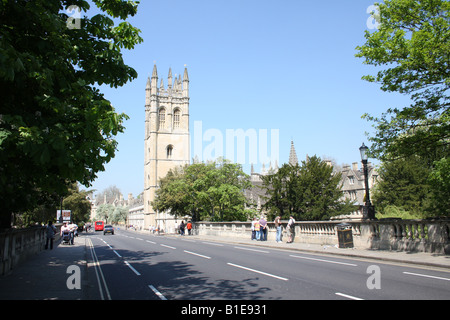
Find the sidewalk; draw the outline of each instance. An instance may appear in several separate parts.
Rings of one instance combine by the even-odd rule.
[[[74,239],[74,245],[61,244],[59,240],[54,245],[53,250],[45,250],[29,258],[11,271],[10,273],[4,276],[0,276],[0,300],[77,300],[86,299],[87,291],[82,287],[86,285],[87,268],[86,259],[86,237],[80,236]],[[67,286],[67,280],[75,273],[71,272],[67,273],[67,268],[74,265],[80,267],[81,281],[81,290],[77,289],[69,289]]]

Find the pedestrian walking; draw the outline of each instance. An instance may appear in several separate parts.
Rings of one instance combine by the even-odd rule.
[[[191,221],[188,221],[187,225],[188,235],[191,235],[192,225]]]
[[[50,250],[54,249],[53,248],[53,243],[56,232],[56,228],[55,227],[52,223],[52,221],[49,221],[46,230],[46,239],[45,250],[47,250],[50,242]]]
[[[260,241],[260,227],[259,220],[258,220],[255,218],[256,219],[255,224],[255,237],[257,241]]]
[[[254,217],[251,223],[251,240],[255,240],[256,238],[256,231],[255,226],[257,219],[258,218]]]
[[[276,229],[276,242],[278,243],[282,242],[281,237],[282,231],[282,227],[281,218],[279,215],[275,218],[274,222]]]
[[[262,215],[259,221],[261,234],[260,232],[260,240],[263,241],[267,241],[267,222],[264,218]]]
[[[293,216],[291,214],[287,227],[288,235],[288,239],[287,243],[291,243],[294,241],[295,235],[295,220]]]
[[[180,225],[180,235],[183,236],[185,231],[185,225],[183,220]]]

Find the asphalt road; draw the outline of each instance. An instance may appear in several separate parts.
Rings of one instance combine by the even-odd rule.
[[[124,230],[116,230],[115,235],[104,235],[100,232],[92,232],[84,235],[88,238],[88,263],[89,297],[93,299],[116,300],[130,299],[149,300],[296,300],[373,300],[450,299],[450,270],[400,265],[383,262],[322,255],[308,254],[301,252],[223,243],[182,237],[156,236],[137,233]]]

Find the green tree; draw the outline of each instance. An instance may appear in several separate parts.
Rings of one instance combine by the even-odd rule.
[[[428,180],[430,187],[431,192],[429,201],[426,210],[430,216],[450,216],[450,158],[442,158],[434,163],[434,167],[431,171],[429,175]]]
[[[430,192],[428,181],[427,181],[431,171],[424,165],[424,161],[419,157],[413,156],[406,159],[400,159],[382,163],[379,169],[379,180],[372,193],[374,205],[378,212],[383,213],[392,206],[402,209],[418,217],[424,217],[424,212]]]
[[[116,224],[121,222],[125,223],[129,212],[127,207],[115,207],[111,214],[110,212],[109,219],[109,223]]]
[[[17,0],[13,1],[0,1],[0,86],[3,91],[0,116],[0,191],[2,198],[0,205],[0,227],[9,227],[11,214],[32,209],[39,203],[39,199],[57,198],[67,193],[66,181],[80,183],[88,187],[96,177],[97,172],[104,170],[104,165],[114,157],[117,145],[114,137],[124,130],[123,122],[128,118],[125,114],[118,114],[97,87],[104,84],[117,88],[137,77],[136,71],[123,62],[121,49],[131,49],[142,40],[138,30],[124,20],[137,13],[137,2],[121,0],[92,0],[102,13],[89,18],[85,16],[81,17],[79,27],[68,27],[69,18],[65,11],[71,6],[77,6],[83,13],[89,9],[89,2],[80,0]]]
[[[91,204],[86,198],[90,191],[80,191],[78,183],[72,183],[69,189],[69,194],[64,198],[63,203],[63,208],[71,211],[71,220],[75,223],[85,222],[89,220],[91,209]]]
[[[354,206],[352,205],[350,200],[343,200],[343,193],[341,187],[341,173],[333,173],[333,168],[316,156],[312,156],[306,161],[302,161],[302,165],[300,169],[299,178],[296,188],[296,205],[299,214],[298,219],[303,220],[326,220],[336,215],[347,214],[354,210]]]
[[[102,204],[100,205],[99,205],[96,211],[96,214],[95,219],[105,221],[109,223],[110,221],[110,217],[112,217],[114,212],[115,208],[112,204]]]
[[[390,160],[415,155],[419,155],[432,161],[448,156],[450,136],[450,113],[448,91],[450,87],[450,2],[443,0],[385,0],[383,4],[378,4],[380,24],[378,31],[365,33],[366,43],[358,47],[356,57],[364,58],[364,63],[378,67],[386,67],[379,71],[376,76],[368,75],[362,78],[368,81],[380,83],[383,91],[396,92],[410,96],[412,105],[402,108],[390,108],[379,118],[366,114],[362,116],[375,123],[376,135],[370,138],[373,143],[371,149],[373,154],[383,160]]]
[[[184,216],[189,215],[196,221],[201,220],[220,221],[247,220],[247,213],[245,209],[246,201],[243,190],[250,187],[249,177],[242,170],[241,165],[231,163],[225,159],[220,159],[216,162],[206,163],[198,163],[172,170],[165,177],[160,180],[160,187],[156,192],[156,199],[152,202],[152,206],[157,210],[162,211],[169,211],[174,215]]]
[[[343,195],[341,188],[341,173],[333,173],[333,168],[316,156],[313,156],[299,165],[293,166],[289,164],[284,164],[275,174],[263,176],[263,187],[266,191],[264,208],[268,210],[272,215],[279,214],[285,219],[291,214],[298,220],[326,220],[333,216],[351,212],[354,208],[350,201],[342,199]]]
[[[32,209],[19,214],[15,214],[14,226],[19,227],[25,227],[37,224],[45,224],[50,220],[56,222],[56,211],[60,209],[61,199],[60,197],[57,202],[56,202],[51,199],[45,203],[45,201]],[[76,223],[88,221],[91,209],[91,204],[86,198],[90,191],[80,191],[78,183],[73,183],[68,186],[68,194],[63,199],[63,209],[71,210],[72,220]]]

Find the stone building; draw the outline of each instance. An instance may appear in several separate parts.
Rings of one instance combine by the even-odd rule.
[[[143,223],[144,229],[153,226],[169,231],[174,228],[176,222],[168,212],[160,213],[152,208],[151,203],[155,198],[155,194],[160,179],[166,176],[170,169],[188,164],[190,160],[189,102],[189,81],[187,69],[185,67],[183,76],[172,78],[172,71],[169,69],[166,89],[162,78],[158,88],[158,75],[156,64],[151,75],[146,84],[145,107],[145,141],[144,184]]]
[[[358,209],[347,215],[335,217],[335,219],[362,219],[362,206],[364,205],[365,187],[363,168],[358,166],[358,162],[354,162],[351,166],[345,164],[342,168],[334,172],[341,172],[342,176],[341,181],[341,185],[344,198],[352,200],[354,204]],[[278,166],[277,165],[273,168],[270,166],[268,171],[265,170],[264,165],[261,173],[254,172],[252,165],[251,176],[252,188],[243,191],[248,199],[253,205],[251,206],[260,212],[263,204],[264,204],[264,197],[265,193],[262,184],[261,176],[278,172]],[[368,164],[369,186],[369,190],[372,189],[378,180],[378,173],[375,167],[370,163]],[[298,164],[298,160],[293,141],[291,141],[291,145],[289,157],[289,164],[294,165]],[[331,166],[332,166],[332,162],[328,160],[324,160]],[[308,156],[306,156],[306,161],[308,161]]]

